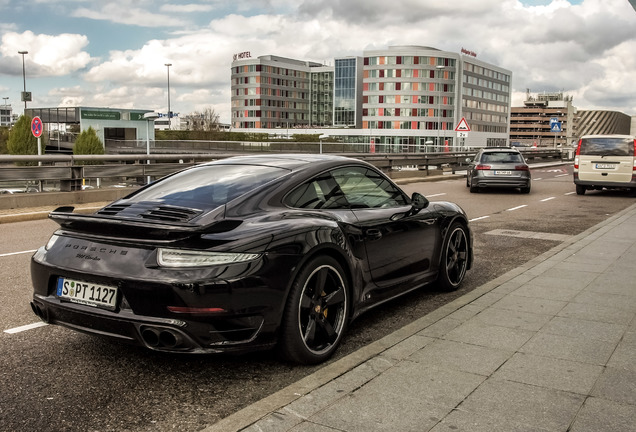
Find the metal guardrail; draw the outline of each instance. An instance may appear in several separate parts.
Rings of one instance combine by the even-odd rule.
[[[197,163],[226,158],[240,153],[217,153],[197,154],[189,153],[187,154],[169,154],[101,155],[44,155],[40,156],[14,155],[0,155],[0,182],[19,181],[60,181],[60,191],[70,191],[81,190],[82,179],[128,178],[161,177]],[[454,172],[457,168],[467,165],[466,160],[474,155],[476,151],[464,151],[444,153],[395,153],[379,154],[341,153],[341,155],[364,160],[379,168],[389,175],[402,167],[415,167],[427,175],[433,167],[447,166]],[[522,151],[526,159],[563,159],[561,150],[536,150]],[[32,164],[32,166],[20,166],[24,164]]]

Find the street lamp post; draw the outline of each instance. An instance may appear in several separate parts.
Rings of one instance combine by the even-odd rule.
[[[323,139],[328,139],[329,137],[329,135],[325,134],[323,134],[319,136],[320,144],[319,153],[322,154],[323,152]]]
[[[165,65],[167,68],[167,80],[168,100],[168,130],[172,129],[171,128],[171,118],[170,95],[170,75],[169,71],[172,64],[170,63],[166,63]]]
[[[24,110],[25,110],[24,114],[26,114],[27,104],[26,89],[26,85],[25,64],[25,55],[28,54],[28,51],[19,51],[18,53],[22,55],[23,71],[23,95],[22,97],[24,101]]]
[[[442,90],[440,87],[438,98],[438,124],[437,133],[436,150],[439,151],[440,147],[439,139],[440,137],[440,130],[442,126],[442,119],[441,104],[442,94]],[[446,68],[444,67],[446,66],[438,65],[436,67],[437,70],[442,71]],[[441,82],[439,85],[442,86]]]

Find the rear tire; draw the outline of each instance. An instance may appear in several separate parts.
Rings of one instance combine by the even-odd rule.
[[[463,280],[468,266],[469,252],[469,242],[466,228],[461,223],[455,222],[450,227],[444,240],[442,247],[442,253],[438,277],[438,281],[441,288],[446,291],[452,291],[457,289]]]
[[[531,186],[530,184],[526,187],[524,187],[520,188],[521,193],[524,194],[529,194],[531,190]]]
[[[581,185],[576,185],[576,194],[579,195],[584,195],[586,191],[586,187]]]
[[[328,256],[318,256],[309,261],[301,270],[291,288],[284,313],[281,330],[281,338],[278,349],[281,355],[286,359],[293,362],[303,364],[315,364],[323,362],[335,352],[346,329],[349,311],[348,285],[344,270],[336,260]]]

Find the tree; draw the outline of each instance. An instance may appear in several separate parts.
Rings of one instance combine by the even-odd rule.
[[[78,137],[73,147],[73,155],[104,155],[104,146],[100,139],[98,138],[95,130],[90,126],[88,129],[81,132]],[[86,161],[83,163],[93,165],[102,163],[102,161]]]
[[[8,152],[7,144],[9,133],[9,128],[7,127],[0,127],[0,154],[7,154]]]
[[[214,108],[208,107],[202,112],[196,111],[185,116],[188,123],[188,129],[196,131],[215,131],[219,129],[219,121],[220,115],[216,112]]]
[[[37,146],[37,138],[32,135],[31,126],[32,118],[26,115],[21,115],[9,133],[9,138],[7,144],[7,148],[10,154],[15,155],[38,155]]]

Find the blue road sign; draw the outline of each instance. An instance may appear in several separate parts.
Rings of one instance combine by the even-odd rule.
[[[559,119],[555,117],[551,117],[553,118],[550,118],[550,125],[554,124],[555,123],[559,122]]]
[[[551,124],[551,132],[562,132],[562,122],[558,122],[558,121],[556,122]]]

